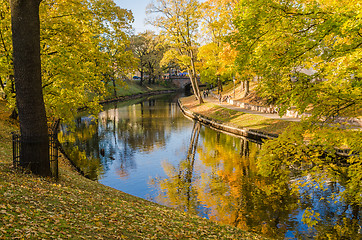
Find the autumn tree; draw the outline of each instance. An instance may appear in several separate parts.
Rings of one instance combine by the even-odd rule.
[[[358,16],[358,10],[360,6],[353,1],[310,1],[304,0],[296,1],[287,1],[277,2],[269,0],[263,1],[240,1],[236,10],[235,26],[238,31],[234,33],[231,42],[239,50],[238,65],[243,70],[250,70],[258,76],[261,82],[259,86],[263,96],[278,104],[282,107],[282,112],[294,105],[301,114],[306,110],[312,111],[317,120],[323,117],[330,119],[338,115],[353,117],[358,116],[362,101],[361,96],[361,65],[359,61],[361,54],[360,48],[362,39],[360,32],[362,22]]]
[[[130,24],[133,20],[132,12],[118,7],[112,0],[86,0],[76,1],[66,0],[62,1],[56,0],[44,0],[40,5],[40,46],[42,66],[42,84],[46,110],[48,116],[71,120],[79,107],[88,107],[88,109],[96,111],[100,109],[98,102],[115,89],[124,85],[122,79],[126,72],[132,71],[135,66],[135,60],[130,51],[125,51],[129,41],[128,33],[131,28]],[[8,106],[15,109],[16,105],[14,100],[15,92],[13,85],[13,73],[10,22],[10,8],[9,1],[1,0],[0,10],[1,14],[0,23],[0,60],[0,86],[4,89]]]
[[[130,48],[137,59],[138,60],[138,64],[137,69],[141,76],[140,83],[141,87],[143,85],[145,69],[147,64],[146,61],[147,53],[147,46],[145,37],[143,35],[139,34],[140,35],[135,35],[131,37],[130,44]]]
[[[147,74],[149,79],[149,83],[154,83],[155,79],[161,74],[162,70],[160,63],[166,48],[161,36],[159,36],[151,32],[145,31],[147,32],[141,33],[131,37],[131,41],[130,48],[135,56],[138,60],[138,70],[141,75],[140,85],[142,85],[144,78],[145,73]]]
[[[280,114],[293,107],[300,113],[308,112],[311,116],[298,127],[290,128],[276,139],[266,143],[259,159],[261,173],[266,176],[284,177],[291,173],[291,169],[300,171],[302,176],[313,177],[316,183],[310,187],[321,188],[326,181],[339,182],[346,190],[338,195],[345,203],[351,207],[354,218],[358,220],[361,200],[361,169],[362,159],[360,153],[362,149],[361,143],[362,133],[351,129],[349,118],[358,118],[361,114],[362,101],[361,68],[362,22],[359,13],[362,7],[355,1],[302,0],[296,1],[281,1],[263,0],[261,1],[240,1],[236,10],[235,25],[238,31],[232,34],[231,43],[239,51],[238,64],[240,69],[251,71],[259,77],[259,93],[280,107]],[[348,160],[337,154],[336,149],[348,149]],[[286,170],[281,174],[280,169]]]
[[[155,14],[154,18],[150,20],[153,24],[161,29],[161,32],[169,42],[171,49],[167,55],[168,57],[172,55],[178,60],[178,64],[187,71],[190,79],[194,94],[201,104],[203,101],[197,82],[197,73],[195,64],[197,59],[197,35],[199,28],[198,22],[200,18],[199,3],[195,0],[183,0],[179,1],[169,0],[156,0],[147,7],[147,12],[150,14]]]
[[[148,80],[150,84],[152,83],[154,84],[156,79],[159,78],[164,69],[160,64],[164,54],[168,47],[165,43],[162,36],[154,35],[151,34],[149,37],[149,53],[147,59],[146,71],[148,74],[149,80]]]
[[[112,0],[96,0],[66,1],[46,0],[41,4],[41,15],[45,16],[42,21],[41,36],[41,45],[43,68],[43,88],[47,110],[49,116],[59,117],[65,120],[71,120],[79,107],[86,107],[97,112],[100,108],[99,101],[111,92],[115,92],[116,88],[115,83],[122,84],[121,79],[125,73],[134,69],[135,62],[131,51],[125,51],[129,43],[129,37],[127,31],[131,28],[130,23],[133,18],[131,11],[119,8]]]
[[[218,90],[222,90],[222,83],[233,79],[234,83],[237,81],[243,81],[244,91],[245,97],[249,92],[249,82],[251,78],[245,71],[238,71],[237,65],[235,63],[238,53],[237,49],[233,48],[228,41],[228,36],[235,31],[235,27],[233,23],[234,15],[234,9],[238,1],[230,0],[218,0],[216,1],[204,1],[200,7],[202,10],[202,17],[201,26],[204,45],[200,47],[198,55],[201,63],[199,63],[202,80],[213,84],[214,85],[218,86]]]
[[[21,148],[21,164],[25,167],[29,167],[33,173],[45,176],[50,176],[50,166],[49,157],[47,120],[42,91],[40,51],[40,41],[39,0],[31,0],[27,1],[15,0],[11,2],[11,15],[13,47],[14,74],[15,78],[16,99],[19,115],[21,138],[22,145]]]
[[[13,50],[12,42],[11,25],[10,2],[6,0],[1,0],[0,3],[0,87],[3,93],[3,98],[8,102],[8,106],[12,109],[12,113],[10,117],[16,119],[18,115],[17,110],[15,106],[16,99],[15,98],[15,88],[13,66],[13,61],[12,48]]]
[[[199,62],[200,69],[201,81],[206,82],[213,85],[218,87],[218,92],[222,92],[222,82],[226,79],[224,75],[220,70],[221,68],[221,64],[219,56],[221,51],[221,47],[216,44],[215,42],[212,42],[207,44],[200,47],[198,53],[198,57],[200,60],[200,64]]]
[[[206,82],[213,85],[218,87],[218,91],[222,91],[222,84],[236,77],[240,77],[240,74],[236,70],[235,61],[237,53],[234,49],[232,49],[228,43],[224,42],[219,45],[215,42],[211,42],[200,47],[198,53],[198,57],[200,61],[198,65],[201,77],[201,81]]]
[[[33,156],[25,152],[33,148],[31,144],[42,143],[42,150],[34,150],[33,159],[26,160],[26,162],[41,160],[47,151],[45,148],[47,132],[43,128],[47,121],[45,116],[72,120],[79,107],[87,107],[94,110],[100,109],[99,100],[108,94],[110,79],[115,86],[115,79],[120,79],[123,73],[132,70],[135,62],[130,51],[124,51],[128,43],[128,35],[127,31],[131,28],[130,23],[133,18],[131,12],[120,8],[111,0],[98,0],[64,1],[52,0],[36,1],[11,1],[12,33],[10,29],[10,6],[9,1],[2,0],[0,7],[0,86],[4,92],[9,107],[19,110],[19,117],[23,139],[26,143],[22,149],[24,156]],[[34,172],[47,175],[47,169],[39,170],[34,166]],[[43,97],[42,92],[44,95],[45,107],[47,114],[43,113]],[[15,94],[20,94],[19,100],[14,101]],[[13,75],[16,79],[14,89]],[[13,37],[14,53],[11,42]],[[40,57],[43,65],[40,69]],[[43,167],[47,164],[38,163]],[[24,26],[20,20],[25,20]],[[39,31],[35,25],[40,25]],[[28,14],[26,8],[31,9]],[[38,59],[38,49],[40,54]]]

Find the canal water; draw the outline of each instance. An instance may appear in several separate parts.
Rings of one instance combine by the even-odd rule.
[[[308,187],[307,182],[314,180],[292,176],[287,184],[275,183],[275,179],[261,176],[258,172],[256,163],[261,144],[215,131],[183,116],[178,107],[177,102],[179,95],[165,95],[125,102],[107,104],[98,116],[98,121],[86,114],[76,120],[76,129],[72,130],[66,126],[62,126],[62,135],[61,140],[69,156],[88,177],[103,184],[133,195],[168,206],[190,212],[206,218],[235,226],[267,236],[279,239],[308,239],[329,237],[331,239],[340,239],[339,236],[349,236],[343,239],[360,238],[361,225],[360,212],[356,215],[347,203],[331,197],[345,189],[336,182],[326,182],[324,190]],[[295,192],[290,186],[296,180],[306,181],[305,187]]]

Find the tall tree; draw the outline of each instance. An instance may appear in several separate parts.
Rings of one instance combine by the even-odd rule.
[[[197,74],[195,65],[197,58],[197,35],[199,27],[200,13],[199,4],[197,0],[182,0],[178,1],[174,0],[157,0],[146,7],[148,8],[147,12],[156,14],[155,18],[150,20],[152,23],[161,29],[162,33],[166,36],[170,43],[172,53],[177,53],[176,57],[179,63],[188,73],[194,93],[199,102],[204,103],[200,93],[197,81]]]
[[[222,85],[222,81],[223,77],[220,71],[219,71],[221,67],[221,64],[219,56],[221,50],[219,46],[214,42],[211,42],[211,43],[204,45],[199,48],[198,57],[200,60],[201,65],[199,63],[200,69],[201,81],[206,82],[215,86],[218,86],[218,92],[221,91]]]
[[[127,32],[133,17],[131,12],[120,8],[111,0],[81,0],[77,1],[67,0],[62,1],[54,0],[43,0],[40,10],[42,18],[41,33],[41,48],[43,67],[43,88],[48,116],[55,116],[67,120],[72,120],[77,108],[86,106],[91,110],[97,111],[101,108],[98,103],[105,95],[114,91],[113,83],[121,78],[124,72],[129,71],[135,66],[131,51],[125,51],[129,42]]]
[[[138,60],[138,70],[141,75],[140,85],[142,85],[144,78],[145,73],[147,73],[149,79],[149,83],[154,83],[154,80],[161,74],[161,70],[160,63],[166,48],[161,36],[159,36],[152,32],[148,31],[131,37],[131,45],[130,47],[134,54],[134,55]]]
[[[19,116],[22,146],[21,149],[21,162],[23,166],[29,165],[30,169],[36,174],[46,176],[50,175],[49,153],[48,144],[49,144],[46,114],[42,91],[41,71],[40,50],[40,33],[39,10],[40,0],[11,0],[11,9],[13,48],[14,71],[16,92],[17,92],[16,99],[18,108]]]
[[[358,220],[361,204],[361,170],[362,132],[349,129],[348,125],[340,127],[349,117],[360,118],[362,106],[362,67],[361,63],[362,53],[362,34],[361,6],[357,1],[299,0],[279,1],[267,0],[251,1],[241,0],[236,10],[235,24],[238,31],[234,33],[231,42],[240,52],[238,62],[240,68],[251,71],[260,77],[259,88],[261,94],[280,106],[282,114],[293,106],[301,113],[308,111],[311,115],[307,122],[287,130],[276,139],[268,141],[264,146],[258,161],[263,175],[277,175],[282,179],[279,169],[285,169],[285,176],[289,175],[291,168],[296,169],[309,178],[313,176],[318,187],[322,186],[327,180],[339,182],[346,190],[338,195],[343,201],[351,206],[352,213]],[[336,156],[336,148],[350,149],[348,160],[342,159]],[[335,120],[342,116],[344,121],[336,124]]]
[[[137,69],[141,76],[140,83],[141,87],[143,85],[146,65],[147,65],[146,60],[148,52],[147,49],[147,45],[145,36],[142,35],[144,34],[138,34],[140,35],[135,35],[131,37],[130,45],[130,49],[131,49],[134,55],[138,60],[138,65]]]
[[[202,3],[201,7],[202,11],[202,21],[201,25],[204,34],[202,34],[208,43],[199,48],[198,56],[201,60],[202,78],[207,81],[209,80],[214,81],[217,85],[221,87],[223,82],[240,76],[236,70],[235,61],[237,53],[235,49],[230,48],[230,44],[226,42],[226,38],[230,33],[234,31],[233,18],[233,10],[237,2],[234,0],[217,0],[215,1],[209,0]],[[210,76],[212,70],[214,76]]]

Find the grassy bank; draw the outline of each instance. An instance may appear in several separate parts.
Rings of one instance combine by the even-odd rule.
[[[7,120],[9,113],[1,100],[0,105],[0,221],[0,239],[138,239],[262,239],[256,235],[248,233],[230,226],[222,225],[141,199],[137,198],[87,179],[79,175],[63,158],[60,162],[60,178],[58,182],[48,179],[21,172],[12,168],[11,159],[11,143],[10,132],[17,129],[17,123]]]
[[[141,86],[139,85],[139,81],[129,80],[124,80],[121,85],[117,85],[116,89],[117,97],[122,96],[127,96],[139,94],[144,93],[151,91],[159,91],[166,90],[175,89],[175,86],[168,82],[163,82],[159,84],[149,84],[145,83]],[[109,93],[110,91],[110,96],[107,97],[107,99],[114,98],[114,91],[113,86],[109,85],[108,88]]]
[[[225,108],[214,104],[209,102],[200,105],[193,95],[189,97],[183,98],[181,100],[183,105],[192,111],[203,115],[223,122],[229,125],[240,128],[258,130],[266,133],[279,134],[283,132],[287,127],[293,124],[297,124],[299,123],[276,119],[272,119],[259,115],[249,114],[234,110]]]

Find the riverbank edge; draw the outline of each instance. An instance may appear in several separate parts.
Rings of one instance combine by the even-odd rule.
[[[182,103],[183,98],[178,99],[178,104],[182,113],[187,117],[196,120],[209,127],[213,129],[239,137],[245,137],[251,140],[256,142],[261,143],[265,140],[268,140],[278,138],[279,134],[260,131],[253,129],[242,128],[229,125],[225,122],[212,118],[191,110]],[[335,148],[336,153],[339,157],[343,157],[345,158],[350,156],[350,149],[346,148]],[[220,108],[225,109],[224,106]],[[287,129],[288,128],[284,128],[283,131]]]
[[[199,121],[204,124],[214,129],[226,132],[239,136],[244,137],[258,141],[262,141],[264,139],[273,139],[278,137],[278,134],[267,133],[251,129],[240,128],[228,125],[227,123],[214,119],[196,112],[192,111],[182,104],[182,98],[178,99],[178,104],[183,114],[188,117],[195,120]]]

